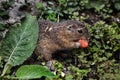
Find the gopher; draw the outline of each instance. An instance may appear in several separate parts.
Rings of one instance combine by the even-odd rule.
[[[79,21],[73,20],[68,20],[63,22],[57,23],[49,21],[40,21],[38,22],[39,26],[39,37],[36,49],[35,50],[35,54],[39,55],[37,56],[41,56],[47,61],[48,61],[52,60],[52,56],[54,52],[62,50],[69,50],[74,48],[78,48],[82,45],[77,41],[81,39],[86,40],[88,41],[89,39],[89,35],[88,31],[83,23]]]

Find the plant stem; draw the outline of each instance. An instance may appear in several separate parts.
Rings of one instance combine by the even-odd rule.
[[[7,63],[4,67],[3,71],[1,75],[2,78],[6,73],[7,71],[10,67]]]

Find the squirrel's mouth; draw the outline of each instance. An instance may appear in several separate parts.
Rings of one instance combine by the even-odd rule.
[[[80,40],[85,40],[89,42],[89,39],[82,39],[81,38],[72,40],[74,42],[78,42]]]

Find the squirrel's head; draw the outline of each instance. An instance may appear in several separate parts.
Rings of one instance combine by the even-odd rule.
[[[81,39],[87,40],[88,41],[90,37],[89,33],[87,29],[84,24],[85,23],[83,23],[79,21],[71,20],[67,20],[69,21],[62,22],[58,25],[56,29],[57,29],[58,35],[60,34],[59,38],[60,37],[66,39],[70,41],[76,42]]]

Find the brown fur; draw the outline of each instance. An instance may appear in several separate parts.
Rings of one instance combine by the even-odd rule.
[[[71,20],[67,20],[69,21],[59,22],[61,23],[56,23],[49,21],[39,21],[39,37],[37,46],[35,50],[35,52],[36,54],[41,56],[46,60],[48,61],[52,59],[52,55],[55,51],[60,50],[77,48],[81,46],[77,44],[79,43],[77,41],[80,39],[84,39],[88,40],[89,36],[88,32],[84,25],[85,24],[79,21]]]

